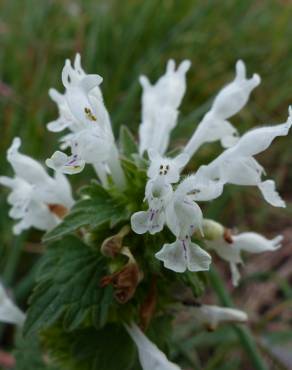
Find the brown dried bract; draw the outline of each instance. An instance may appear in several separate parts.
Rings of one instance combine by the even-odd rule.
[[[115,290],[115,298],[119,303],[123,304],[129,301],[134,295],[137,287],[142,278],[142,275],[136,263],[128,263],[122,270],[115,273],[111,275],[104,276],[100,281],[101,287],[104,287],[110,284],[112,284]]]
[[[232,234],[230,229],[225,228],[223,236],[224,239],[227,243],[232,244],[233,242]]]
[[[101,253],[106,256],[112,258],[114,258],[119,254],[122,247],[122,239],[119,235],[115,235],[111,237],[110,237],[105,240],[104,241],[101,246]]]
[[[62,205],[60,204],[48,204],[48,207],[50,211],[51,212],[57,216],[62,219],[65,217],[68,212],[68,209]]]

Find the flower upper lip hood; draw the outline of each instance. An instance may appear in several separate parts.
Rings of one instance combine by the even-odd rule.
[[[239,60],[236,64],[236,75],[234,80],[223,88],[216,97],[214,101],[212,109],[215,115],[219,118],[224,120],[230,118],[238,112],[244,107],[248,100],[249,96],[253,89],[259,85],[261,81],[259,74],[254,74],[252,78],[248,79],[246,77],[246,69],[243,61]]]
[[[178,114],[178,108],[185,93],[186,87],[185,75],[190,67],[190,61],[186,60],[181,63],[175,71],[175,62],[169,59],[166,69],[166,73],[157,81],[155,85],[151,85],[146,76],[140,76],[140,82],[143,88],[142,105],[142,122],[139,128],[139,136],[140,142],[139,149],[141,156],[146,151],[152,148],[159,152],[160,154],[164,154],[168,146],[171,131],[176,126]]]
[[[205,115],[187,144],[184,149],[184,152],[188,153],[191,157],[204,143],[212,142],[220,140],[223,147],[229,147],[233,145],[237,142],[239,136],[237,131],[228,120],[230,118],[241,110],[245,104],[246,104],[253,89],[259,85],[260,81],[260,77],[255,73],[251,79],[246,79],[246,69],[243,61],[239,60],[236,64],[236,75],[233,81],[225,86],[218,94],[215,99],[210,110]]]

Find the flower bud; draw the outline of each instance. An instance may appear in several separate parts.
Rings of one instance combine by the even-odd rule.
[[[203,231],[204,239],[208,240],[212,240],[221,239],[224,234],[225,230],[223,226],[219,223],[213,220],[209,219],[203,219],[202,227]],[[201,234],[198,230],[195,235],[197,238],[201,238]]]

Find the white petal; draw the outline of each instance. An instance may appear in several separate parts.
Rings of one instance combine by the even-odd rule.
[[[176,158],[175,156],[174,161],[178,169],[182,169],[188,162],[190,158],[189,159],[189,155],[185,153],[183,153],[179,154]]]
[[[125,325],[125,327],[131,337],[135,343],[137,347],[139,356],[140,363],[143,370],[181,370],[177,365],[169,361],[165,355],[154,343],[149,340],[139,328],[136,324],[132,323],[129,325]]]
[[[148,230],[148,212],[144,211],[134,213],[131,217],[131,227],[134,232],[138,234],[143,234],[147,232]]]
[[[56,89],[52,88],[50,89],[49,90],[49,95],[52,100],[58,105],[61,105],[65,103],[65,96],[57,91]]]
[[[7,177],[8,176],[0,176],[0,184],[7,187],[12,188],[13,188],[15,183],[15,179]]]
[[[22,154],[18,152],[21,142],[19,138],[15,138],[12,144],[7,152],[7,158],[14,170],[16,175],[17,176],[25,180],[29,183],[34,184],[38,184],[36,183],[42,184],[46,182],[50,182],[51,180],[42,165],[33,159],[28,156]]]
[[[154,234],[161,231],[163,229],[165,220],[164,217],[164,213],[158,209],[156,210],[142,211],[134,213],[131,218],[131,224],[133,231],[137,233],[138,234],[142,234],[148,232],[151,234]]]
[[[86,93],[88,93],[93,89],[102,83],[103,79],[101,76],[97,75],[86,75],[81,79],[80,86]]]
[[[249,98],[250,93],[255,87],[259,85],[260,81],[260,77],[256,74],[250,79],[245,79],[245,67],[242,61],[238,61],[236,66],[236,70],[237,74],[235,79],[229,84],[221,90],[215,99],[213,105],[212,110],[218,117],[225,120],[239,112],[247,102]]]
[[[160,178],[163,181],[168,184],[175,183],[179,181],[180,175],[181,170],[188,161],[189,158],[187,154],[181,154],[174,158],[162,157],[155,149],[150,149],[148,152],[149,158],[152,160],[148,169],[147,174],[150,179],[156,179]]]
[[[258,75],[254,75],[251,79],[246,79],[245,67],[243,61],[238,61],[236,65],[236,76],[234,80],[222,89],[216,97],[210,110],[199,124],[196,130],[187,144],[184,150],[191,157],[199,148],[203,143],[220,140],[224,147],[229,147],[236,144],[238,135],[236,129],[226,120],[235,114],[247,103],[251,91],[260,83],[260,79]]]
[[[61,118],[58,118],[57,120],[49,122],[47,125],[47,129],[52,132],[60,132],[62,131],[70,125],[70,122],[65,120]]]
[[[184,149],[184,152],[189,154],[191,156],[205,143],[210,143],[215,141],[220,140],[223,147],[229,147],[234,145],[238,140],[238,131],[226,120],[221,119],[215,116],[215,114],[210,110],[204,117],[202,121],[199,124],[196,130],[187,144]]]
[[[222,237],[221,239],[215,240],[207,240],[205,241],[208,248],[215,250],[218,255],[223,259],[228,262],[235,263],[241,263],[242,261],[240,255],[240,249],[237,248],[235,243],[227,243]]]
[[[24,230],[28,229],[31,227],[44,231],[50,230],[57,226],[60,221],[60,219],[52,213],[50,211],[47,205],[41,203],[36,201],[31,201],[25,214],[20,222],[14,225],[13,231],[17,236]]]
[[[292,119],[288,119],[287,122],[282,124],[266,127],[257,128],[250,131],[243,135],[234,148],[236,152],[246,156],[253,156],[267,149],[271,144],[274,139],[278,136],[285,136],[287,135],[292,124]]]
[[[52,156],[52,157],[46,160],[46,165],[50,168],[54,169],[56,171],[60,171],[65,174],[75,174],[79,173],[83,170],[85,165],[85,161],[79,158],[76,154],[71,157],[67,156],[64,152],[56,151]]]
[[[239,271],[238,265],[235,263],[230,262],[231,277],[232,283],[233,286],[236,287],[238,286],[241,278],[241,275]]]
[[[180,240],[176,240],[174,243],[170,244],[164,244],[164,245],[160,251],[155,254],[156,258],[163,262],[165,268],[181,273],[186,271],[187,267],[186,253],[183,248],[182,243]]]
[[[259,253],[267,251],[273,251],[279,249],[281,246],[281,241],[283,240],[283,236],[279,235],[271,240],[267,239],[263,236],[259,234],[252,232],[247,232],[236,235],[234,234],[233,239],[237,249],[246,251],[252,253]]]
[[[199,246],[197,244],[190,242],[188,247],[187,250],[187,261],[188,269],[193,272],[209,270],[210,266],[212,260],[210,255]]]
[[[190,61],[183,61],[175,71],[175,62],[171,59],[167,65],[166,72],[153,86],[145,76],[140,76],[140,82],[143,88],[142,103],[142,122],[139,129],[140,145],[139,149],[140,154],[152,147],[162,154],[164,153],[167,148],[171,131],[176,126],[178,113],[178,109],[186,89],[185,75],[190,66]]]
[[[272,205],[276,207],[286,207],[286,205],[284,201],[280,196],[276,190],[275,186],[275,182],[272,180],[266,180],[266,181],[259,183],[258,186],[265,200]]]
[[[59,199],[61,204],[65,205],[66,207],[70,209],[73,205],[74,204],[74,200],[72,196],[72,191],[70,183],[67,178],[64,174],[58,171],[55,174],[56,186],[58,190],[57,195]]]
[[[213,305],[206,305],[202,305],[197,307],[192,308],[196,319],[200,324],[206,325],[213,329],[215,329],[220,323],[231,322],[247,322],[248,318],[247,314],[244,312],[233,308],[221,307]]]
[[[192,200],[197,201],[209,201],[218,198],[222,194],[224,185],[224,181],[211,180],[208,177],[208,170],[205,175],[205,168],[208,166],[201,166],[195,174],[188,177],[181,182],[178,186],[175,193],[177,195],[188,195]]]
[[[180,197],[174,201],[174,209],[176,220],[176,224],[175,228],[171,228],[173,227],[171,223],[168,225],[173,233],[177,236],[185,237],[185,235],[190,235],[199,229],[202,235],[202,227],[203,217],[202,212],[198,204],[193,201],[190,196],[186,196],[182,198]],[[169,220],[168,214],[166,219]],[[166,211],[169,213],[169,209]]]
[[[97,127],[85,129],[77,133],[71,138],[72,142],[71,146],[72,148],[72,153],[77,155],[81,158],[87,163],[104,162],[108,161],[110,159],[113,152],[113,146],[114,144],[111,137]]]
[[[74,68],[77,73],[82,77],[86,74],[85,73],[81,65],[81,55],[78,53],[77,52],[75,57],[74,64]]]
[[[0,321],[6,323],[15,324],[21,326],[22,326],[25,320],[25,316],[23,312],[14,304],[8,296],[4,289],[4,288],[0,282]]]

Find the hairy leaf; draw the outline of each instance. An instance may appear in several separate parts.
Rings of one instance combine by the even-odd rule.
[[[112,226],[129,217],[129,213],[127,209],[126,204],[122,202],[122,200],[115,197],[109,192],[96,183],[95,183],[82,189],[83,198],[75,204],[68,215],[64,218],[63,222],[44,236],[44,241],[50,241],[61,237],[77,230],[81,227],[87,225],[91,228],[95,228],[107,222]]]
[[[122,125],[120,129],[120,133],[119,140],[121,153],[127,158],[131,158],[133,153],[138,153],[138,147],[136,142],[132,134],[128,128],[126,126]]]
[[[99,330],[92,328],[77,330],[71,333],[66,332],[60,328],[53,328],[44,333],[44,342],[53,360],[60,365],[63,370],[116,370],[120,369],[127,370],[131,369],[136,358],[136,350],[133,342],[123,327],[123,326],[115,324],[109,324]]]
[[[44,359],[44,356],[37,336],[33,335],[28,338],[24,338],[21,336],[18,337],[16,341],[16,348],[13,353],[16,361],[16,366],[15,364],[14,370],[57,370],[59,369],[53,365],[49,362]]]
[[[27,319],[25,323],[24,332],[27,334],[49,327],[54,324],[57,320],[61,320],[64,329],[70,331],[82,326],[84,323],[98,327],[103,326],[106,321],[109,308],[113,301],[112,287],[100,288],[100,279],[105,273],[105,262],[103,257],[96,251],[92,250],[79,239],[72,236],[68,236],[60,241],[50,245],[47,252],[44,256],[39,273],[38,283],[32,295]]]

